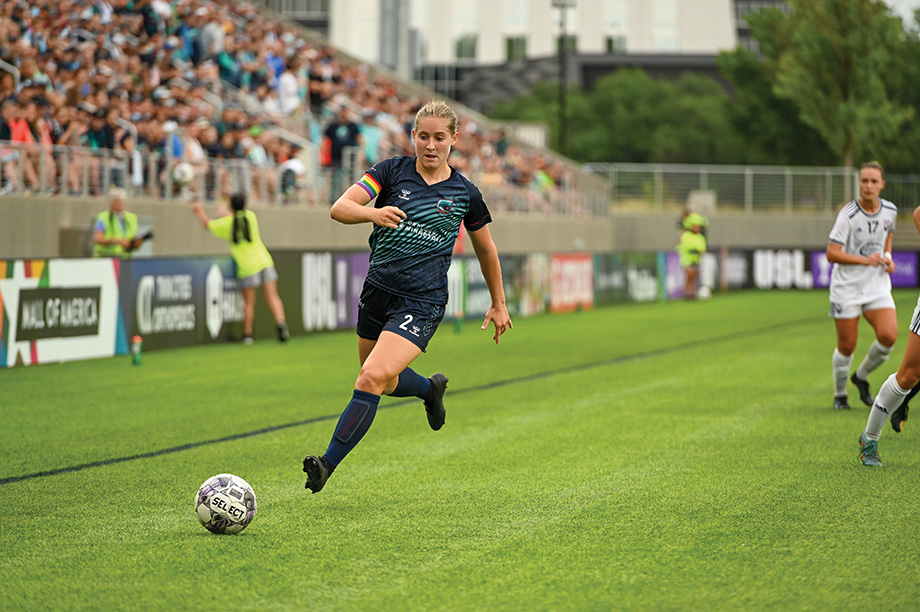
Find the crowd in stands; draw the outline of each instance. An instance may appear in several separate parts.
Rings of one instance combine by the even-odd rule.
[[[0,4],[0,58],[19,72],[0,70],[0,193],[61,193],[97,195],[132,180],[162,191],[170,164],[188,161],[224,194],[235,186],[234,164],[247,169],[253,200],[268,200],[296,182],[308,142],[315,144],[319,159],[332,179],[342,166],[342,150],[349,146],[357,147],[359,169],[391,155],[415,154],[409,137],[415,112],[427,100],[399,95],[397,84],[385,77],[371,78],[367,64],[342,65],[333,48],[309,43],[296,26],[263,17],[252,3],[208,0],[6,0]],[[449,163],[485,188],[519,188],[526,209],[540,210],[553,192],[571,182],[571,170],[560,162],[512,142],[503,130],[485,129],[469,117],[461,117],[462,135]],[[158,160],[152,172],[140,160],[152,157]]]

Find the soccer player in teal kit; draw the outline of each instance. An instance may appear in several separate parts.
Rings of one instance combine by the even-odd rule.
[[[446,163],[459,134],[457,114],[443,102],[431,101],[418,111],[412,133],[417,156],[395,157],[377,163],[336,201],[331,210],[332,219],[348,224],[372,222],[370,266],[359,302],[357,330],[361,367],[351,400],[340,417],[326,452],[322,456],[308,455],[303,462],[307,489],[319,493],[334,470],[371,427],[381,395],[422,398],[431,429],[439,430],[446,420],[443,399],[448,379],[439,372],[426,379],[408,367],[425,349],[443,317],[448,298],[447,273],[461,224],[466,226],[492,299],[481,329],[493,322],[495,343],[512,324],[506,305],[498,253],[488,228],[492,218],[477,187]],[[376,198],[373,206],[366,205]]]

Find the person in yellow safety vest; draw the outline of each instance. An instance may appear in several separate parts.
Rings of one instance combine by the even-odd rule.
[[[697,297],[697,282],[699,275],[699,266],[702,256],[706,251],[706,239],[702,232],[702,224],[697,220],[690,228],[682,233],[677,249],[680,256],[680,261],[685,271],[684,299],[692,299]]]
[[[120,188],[110,190],[110,210],[101,213],[97,216],[94,227],[94,257],[116,257],[129,258],[132,251],[139,247],[144,238],[136,237],[138,224],[136,214],[125,211],[126,191]]]

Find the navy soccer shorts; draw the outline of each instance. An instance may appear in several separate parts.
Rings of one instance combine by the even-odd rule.
[[[363,339],[377,340],[382,330],[392,332],[405,338],[417,345],[425,352],[429,341],[434,334],[444,315],[445,305],[428,303],[393,294],[365,282],[359,301],[357,328],[357,335]]]

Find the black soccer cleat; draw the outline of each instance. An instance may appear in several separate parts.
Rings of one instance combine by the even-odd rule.
[[[834,401],[834,409],[839,410],[847,410],[851,409],[850,405],[849,405],[847,396],[835,396]]]
[[[424,403],[429,424],[432,429],[437,431],[445,424],[446,410],[443,403],[443,397],[449,380],[443,373],[436,373],[429,377],[430,384],[430,388]]]
[[[868,381],[862,380],[858,378],[855,372],[851,376],[850,380],[858,389],[861,401],[868,406],[872,407],[874,402],[874,398],[870,392]]]
[[[314,493],[321,491],[335,468],[324,456],[318,457],[311,455],[307,455],[303,461],[303,470],[307,475],[307,480],[304,487]]]
[[[905,401],[891,416],[890,420],[893,431],[900,433],[904,424],[908,418],[909,405]]]
[[[277,327],[278,338],[281,343],[285,342],[289,339],[290,335],[288,327],[286,322],[282,322],[278,323],[276,327]]]

